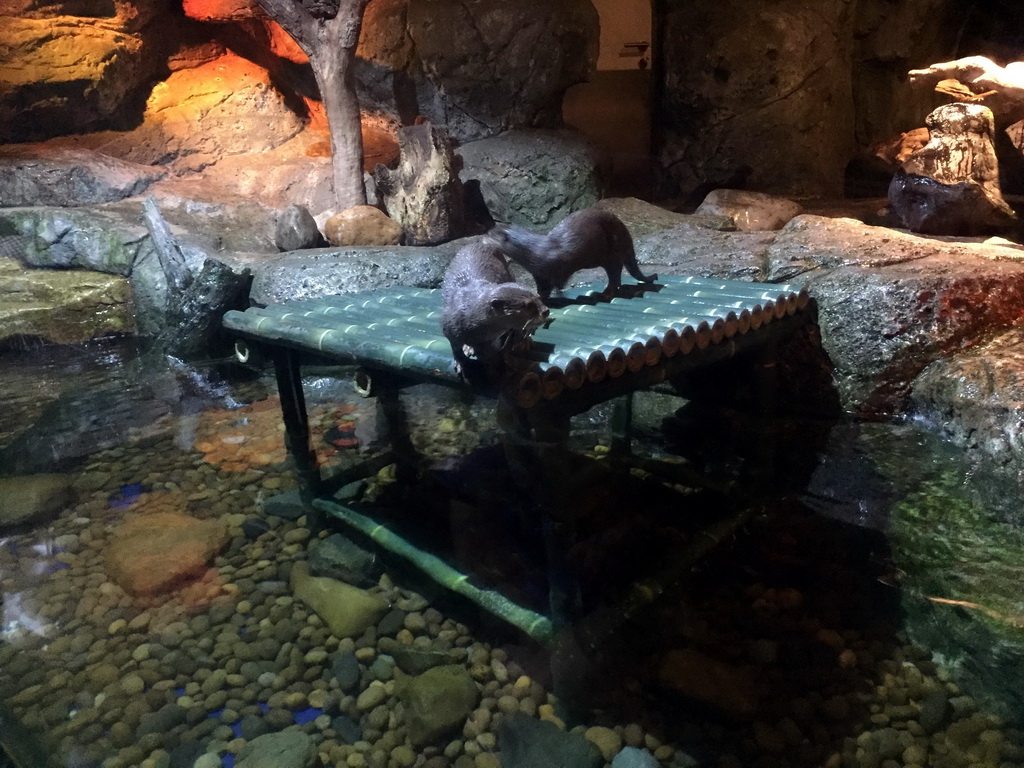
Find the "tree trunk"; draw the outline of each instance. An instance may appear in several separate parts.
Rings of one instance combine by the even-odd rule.
[[[325,109],[331,141],[334,197],[338,211],[367,203],[363,179],[363,152],[360,109],[354,85],[351,65],[355,57],[355,42],[348,45],[337,37],[342,13],[340,9],[339,16],[322,25],[318,35],[319,41],[310,60]],[[357,10],[361,16],[363,2]]]
[[[332,18],[313,17],[298,0],[256,0],[264,11],[292,36],[309,58],[325,109],[331,141],[335,207],[339,211],[367,202],[363,182],[363,155],[360,112],[351,66],[354,61],[363,14],[369,0],[340,0],[337,12]]]

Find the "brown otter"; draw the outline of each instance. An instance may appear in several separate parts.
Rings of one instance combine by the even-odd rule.
[[[553,290],[561,291],[571,276],[579,270],[589,268],[603,268],[608,277],[608,284],[604,292],[609,297],[615,294],[621,284],[621,274],[624,267],[635,280],[649,283],[657,279],[657,275],[644,276],[638,265],[631,235],[624,223],[612,213],[598,208],[588,208],[571,214],[554,227],[546,236],[532,233],[519,227],[509,227],[493,231],[488,235],[506,255],[533,275],[541,299],[547,299]]]
[[[451,345],[458,372],[471,380],[477,372],[471,360],[476,358],[476,367],[490,369],[501,362],[501,353],[526,337],[542,323],[548,314],[548,309],[536,293],[515,282],[505,258],[494,244],[483,241],[464,246],[453,258],[445,273],[442,293],[443,305],[441,328]],[[483,376],[492,371],[484,370]]]

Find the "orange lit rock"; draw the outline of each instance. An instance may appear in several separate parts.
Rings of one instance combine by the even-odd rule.
[[[270,50],[275,55],[298,64],[308,63],[308,57],[295,40],[275,21],[265,18],[264,23],[270,42]]]
[[[124,159],[144,164],[172,164],[178,171],[202,169],[230,155],[265,152],[278,146],[300,133],[304,126],[301,117],[288,107],[279,91],[272,85],[267,70],[243,58],[229,53],[201,66],[175,71],[164,81],[155,86],[147,102],[143,124],[132,132],[118,135],[108,144],[107,151]]]
[[[254,0],[183,0],[182,6],[186,16],[202,21],[227,21],[251,18],[259,14],[258,6]]]
[[[173,589],[205,572],[211,559],[227,542],[227,533],[223,525],[213,520],[200,520],[175,512],[158,512],[129,517],[117,531],[106,552],[105,565],[107,576],[132,595],[150,595]]]
[[[9,142],[85,131],[109,121],[135,92],[149,80],[157,64],[156,58],[148,58],[144,38],[121,28],[117,19],[101,20],[62,16],[35,19],[3,16],[0,25],[0,136]]]
[[[335,246],[364,245],[399,245],[402,235],[402,230],[398,223],[373,206],[356,206],[333,215],[324,225],[324,234],[329,243]]]

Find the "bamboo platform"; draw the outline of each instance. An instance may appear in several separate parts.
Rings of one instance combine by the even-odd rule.
[[[528,348],[516,354],[506,377],[494,390],[477,392],[497,397],[499,422],[509,435],[508,445],[526,446],[525,450],[556,450],[568,440],[569,418],[609,399],[624,402],[628,422],[632,393],[749,352],[771,379],[776,345],[814,317],[812,298],[802,286],[665,276],[652,285],[626,285],[609,301],[602,296],[603,280],[553,303],[548,323],[536,331]],[[227,312],[222,325],[237,337],[236,354],[243,363],[259,351],[274,362],[281,397],[287,447],[296,464],[302,492],[315,522],[317,514],[336,519],[419,568],[444,586],[507,621],[538,641],[547,642],[565,622],[569,597],[552,593],[550,617],[527,609],[493,591],[474,585],[469,577],[333,497],[334,490],[355,478],[350,472],[328,483],[321,475],[310,438],[301,378],[301,366],[310,363],[358,366],[357,385],[365,395],[377,397],[386,418],[397,462],[414,453],[404,427],[398,391],[411,383],[430,382],[463,389],[472,388],[456,372],[449,342],[440,332],[441,290],[394,287],[357,294],[332,296]],[[565,548],[559,544],[548,548],[554,554]]]

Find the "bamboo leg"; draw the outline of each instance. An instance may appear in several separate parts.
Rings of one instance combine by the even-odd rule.
[[[388,377],[378,377],[376,391],[377,406],[387,428],[388,437],[397,465],[399,482],[415,480],[419,470],[419,457],[410,436],[407,416],[400,397],[400,386]]]
[[[311,501],[321,493],[322,483],[316,452],[311,443],[308,417],[301,378],[301,367],[299,355],[295,350],[277,350],[273,357],[276,378],[281,401],[282,415],[285,427],[285,443],[287,452],[294,463],[299,483],[300,495],[304,504],[312,510]],[[322,516],[317,513],[311,513],[311,526],[318,531],[322,526]]]
[[[611,445],[611,455],[616,458],[625,458],[631,456],[632,426],[633,420],[634,392],[631,391],[615,400],[611,421],[612,438]]]

